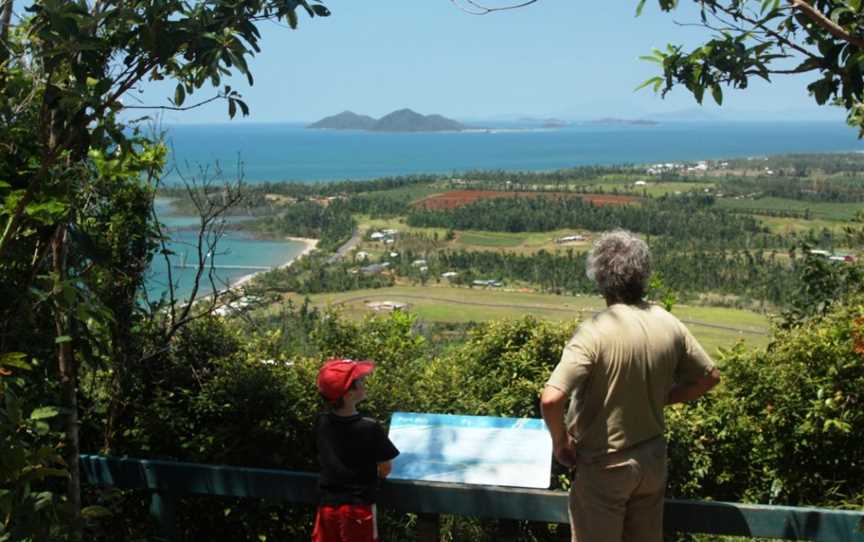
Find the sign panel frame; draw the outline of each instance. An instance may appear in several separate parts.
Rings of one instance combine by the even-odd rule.
[[[400,455],[394,460],[390,479],[415,480],[544,489],[549,487],[552,462],[552,439],[541,419],[396,412],[391,418],[389,437],[400,451]]]

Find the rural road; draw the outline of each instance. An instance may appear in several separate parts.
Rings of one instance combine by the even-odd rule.
[[[481,303],[428,296],[424,296],[408,294],[386,295],[388,300],[412,299],[441,302],[456,305],[463,305],[492,308],[523,309],[529,311],[533,309],[543,311],[562,313],[571,313],[575,312],[597,314],[598,311],[587,309],[571,309],[534,305],[504,304]],[[686,324],[746,334],[768,336],[767,330],[739,328],[697,320],[687,319],[679,319]],[[368,300],[375,296],[365,295],[345,299],[333,304],[342,305],[353,302]],[[385,297],[383,291],[380,297]]]
[[[343,259],[361,240],[362,236],[359,228],[355,228],[352,237],[337,250],[335,254],[328,259],[328,264]]]

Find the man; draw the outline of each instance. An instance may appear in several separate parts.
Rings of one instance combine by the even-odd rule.
[[[717,384],[721,378],[712,361],[685,326],[670,313],[643,300],[650,272],[650,256],[647,244],[627,231],[618,230],[602,235],[587,259],[587,273],[597,284],[608,308],[580,326],[568,343],[541,396],[542,415],[553,439],[554,455],[559,463],[571,468],[570,514],[573,542],[661,542],[664,495],[666,482],[666,451],[663,409],[664,405],[697,399]],[[565,418],[565,406],[569,397],[570,405]]]

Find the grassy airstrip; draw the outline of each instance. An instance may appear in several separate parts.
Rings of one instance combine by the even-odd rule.
[[[363,232],[387,229],[394,229],[404,234],[422,235],[430,238],[437,237],[446,249],[453,250],[465,249],[470,251],[485,250],[501,251],[520,254],[532,254],[544,249],[548,252],[563,251],[570,248],[580,251],[590,248],[590,240],[560,244],[556,243],[554,239],[581,233],[590,237],[590,233],[580,230],[566,229],[543,232],[529,232],[519,233],[480,231],[457,231],[454,239],[448,242],[444,241],[447,230],[443,228],[428,228],[408,227],[402,219],[374,219],[358,214],[358,228]],[[380,242],[364,242],[357,248],[371,253],[382,252],[387,248]]]
[[[312,304],[319,307],[336,306],[348,317],[361,318],[374,312],[367,304],[374,302],[389,301],[407,303],[409,311],[424,321],[454,323],[479,322],[490,320],[519,318],[528,314],[541,318],[559,321],[575,321],[603,308],[603,300],[596,296],[561,296],[548,294],[477,288],[437,286],[399,286],[388,288],[314,295],[310,296]],[[769,322],[765,316],[750,311],[727,308],[677,305],[672,312],[686,322],[695,335],[710,353],[715,353],[718,347],[730,347],[742,339],[748,347],[761,347],[768,343]],[[295,301],[302,301],[302,296],[291,294]]]

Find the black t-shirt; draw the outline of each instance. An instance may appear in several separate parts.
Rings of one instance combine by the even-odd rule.
[[[377,463],[392,460],[400,453],[389,439],[380,425],[375,420],[362,417],[358,414],[346,417],[327,412],[318,417],[316,428],[316,444],[321,471],[319,481],[320,503],[330,505],[353,504],[371,504],[375,502],[378,483]]]

